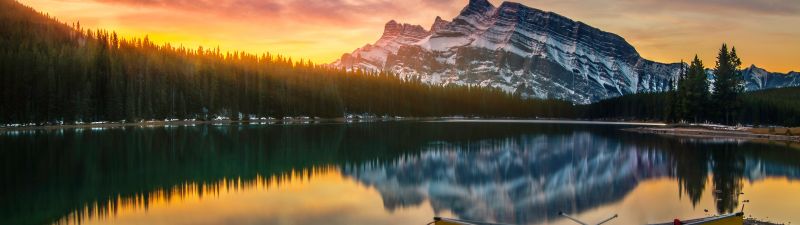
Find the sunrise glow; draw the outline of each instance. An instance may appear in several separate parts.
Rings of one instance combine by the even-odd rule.
[[[465,4],[467,0],[431,1],[422,0],[404,1],[373,1],[244,0],[204,1],[70,0],[22,0],[21,2],[67,23],[80,22],[84,27],[114,30],[126,37],[140,37],[146,34],[157,43],[169,43],[193,48],[200,46],[257,53],[269,52],[307,59],[320,63],[329,63],[354,49],[375,41],[381,35],[385,22],[392,20],[429,27],[437,15],[447,19],[454,17]],[[662,62],[687,61],[696,53],[704,60],[712,63],[719,43],[726,42],[735,45],[742,54],[745,67],[754,64],[771,71],[786,72],[799,69],[800,65],[794,53],[800,51],[800,30],[786,27],[790,24],[800,24],[800,4],[790,0],[768,1],[734,1],[729,4],[701,3],[697,6],[691,5],[692,1],[657,2],[658,7],[653,6],[654,1],[639,1],[621,0],[611,4],[601,0],[583,1],[524,0],[520,3],[544,10],[552,11],[624,37],[645,57]],[[499,5],[501,1],[493,0],[492,4]]]

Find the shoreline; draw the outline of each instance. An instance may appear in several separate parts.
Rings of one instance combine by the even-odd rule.
[[[447,119],[447,117],[402,117],[398,118],[394,117],[388,118],[379,117],[369,118],[352,118],[339,117],[335,118],[318,118],[296,119],[273,119],[241,120],[186,120],[164,121],[157,120],[137,122],[129,122],[123,123],[119,122],[97,123],[74,124],[52,125],[19,126],[13,127],[0,127],[0,134],[7,132],[20,131],[28,131],[41,130],[48,131],[53,130],[76,129],[85,129],[100,128],[107,129],[131,127],[155,127],[178,126],[213,125],[247,124],[262,125],[301,124],[313,124],[334,122],[335,123],[387,122],[394,121],[415,121],[432,120]]]
[[[761,220],[753,218],[745,218],[743,224],[746,225],[783,225],[786,223],[782,223],[770,222]]]
[[[509,118],[505,117],[493,118],[485,118],[463,117],[453,116],[455,117],[385,117],[351,118],[342,117],[330,118],[309,118],[275,119],[237,120],[224,119],[226,120],[184,120],[166,121],[156,120],[136,122],[129,122],[123,123],[119,122],[97,123],[73,124],[54,125],[8,126],[0,126],[0,133],[41,130],[48,131],[53,130],[76,129],[90,129],[94,128],[109,129],[131,127],[186,126],[205,125],[217,125],[244,124],[267,125],[296,124],[342,123],[383,122],[414,121],[440,121],[463,122],[491,122],[552,123],[577,124],[599,124],[622,125],[645,126],[665,126],[666,124],[654,122],[642,121],[619,121],[597,120],[569,120],[553,118]]]
[[[792,142],[796,142],[800,143],[800,136],[792,136],[772,134],[751,133],[752,128],[748,128],[739,130],[721,129],[714,129],[710,127],[697,126],[687,127],[668,127],[641,127],[621,129],[625,131],[646,134],[655,134],[665,136],[684,137],[706,139],[734,139],[752,141],[771,141]]]
[[[755,128],[730,129],[732,127],[716,126],[704,126],[700,125],[684,126],[672,124],[652,123],[648,122],[591,120],[567,120],[551,118],[483,118],[455,117],[381,117],[355,118],[338,117],[334,118],[303,118],[281,119],[233,120],[183,120],[165,121],[157,120],[122,123],[118,122],[34,126],[0,127],[0,134],[11,132],[64,130],[69,129],[111,129],[131,127],[159,127],[182,126],[211,125],[229,125],[233,124],[246,125],[250,124],[259,125],[274,125],[334,123],[392,122],[403,121],[434,121],[451,120],[455,122],[470,122],[474,121],[481,122],[523,122],[538,121],[542,123],[618,124],[637,125],[638,127],[620,129],[624,131],[645,134],[653,134],[665,136],[697,138],[706,139],[734,139],[750,141],[775,141],[800,143],[800,136],[792,136],[752,132]]]

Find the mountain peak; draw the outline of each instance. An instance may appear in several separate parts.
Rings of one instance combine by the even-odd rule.
[[[520,3],[515,2],[511,2],[505,1],[501,3],[500,8],[511,7],[522,7],[531,8]]]
[[[484,29],[491,25],[492,21],[491,18],[496,9],[491,3],[486,0],[470,0],[468,5],[462,9],[457,17],[453,18],[452,22],[446,23],[448,24],[435,32],[434,33],[434,37],[442,36],[468,36],[476,31]]]
[[[444,20],[439,16],[438,15],[435,19],[435,20],[430,29],[430,33],[435,33],[440,30],[442,29],[450,23],[449,21]]]
[[[405,36],[422,37],[429,35],[429,32],[419,25],[413,25],[405,23],[401,24],[394,20],[391,20],[385,24],[384,32],[382,38],[382,39],[389,38],[393,38],[401,36]]]
[[[402,28],[402,25],[397,22],[394,20],[390,20],[385,24],[384,31],[384,35],[387,33],[396,31]]]
[[[472,14],[486,14],[494,10],[496,8],[491,3],[486,0],[470,0],[468,5],[462,10],[461,15],[464,16]]]
[[[493,5],[487,0],[469,0],[468,6],[473,6],[484,7],[488,5],[493,7]]]
[[[750,71],[763,73],[767,73],[769,72],[762,68],[760,68],[754,64],[751,64],[750,66],[745,69],[746,70],[750,70]]]

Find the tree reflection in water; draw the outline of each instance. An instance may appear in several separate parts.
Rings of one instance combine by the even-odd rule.
[[[280,185],[299,172],[309,180],[319,171],[338,170],[365,185],[374,187],[382,194],[385,210],[416,206],[429,202],[436,211],[448,210],[465,219],[489,219],[500,222],[533,223],[553,217],[557,211],[581,212],[620,200],[642,181],[663,177],[674,177],[687,197],[696,206],[706,188],[714,188],[718,212],[729,212],[738,208],[744,179],[755,180],[770,176],[800,178],[800,157],[797,151],[777,146],[732,142],[712,143],[619,132],[616,126],[553,125],[533,124],[394,122],[390,123],[265,126],[242,125],[220,126],[134,128],[93,131],[72,130],[0,135],[0,162],[3,166],[0,188],[0,224],[43,224],[58,221],[112,216],[120,204],[146,208],[150,199],[178,195],[214,193],[221,186],[245,189],[256,184]],[[711,184],[706,183],[711,175]]]

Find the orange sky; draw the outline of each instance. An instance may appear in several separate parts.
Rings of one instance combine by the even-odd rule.
[[[68,23],[80,21],[83,27],[114,30],[123,35],[140,37],[147,33],[157,43],[167,42],[194,48],[199,45],[206,47],[219,47],[224,50],[242,50],[253,53],[272,52],[299,58],[310,59],[318,63],[329,63],[345,53],[378,39],[386,22],[392,19],[429,27],[435,17],[452,18],[467,4],[466,0],[196,0],[18,0],[23,3]],[[752,64],[775,72],[800,71],[800,29],[795,28],[800,22],[800,0],[670,0],[519,0],[526,5],[548,11],[552,11],[624,37],[646,58],[662,62],[676,62],[682,59],[689,60],[695,53],[700,55],[707,65],[713,65],[716,50],[723,41],[735,45],[746,66]],[[496,6],[502,1],[493,0]]]

